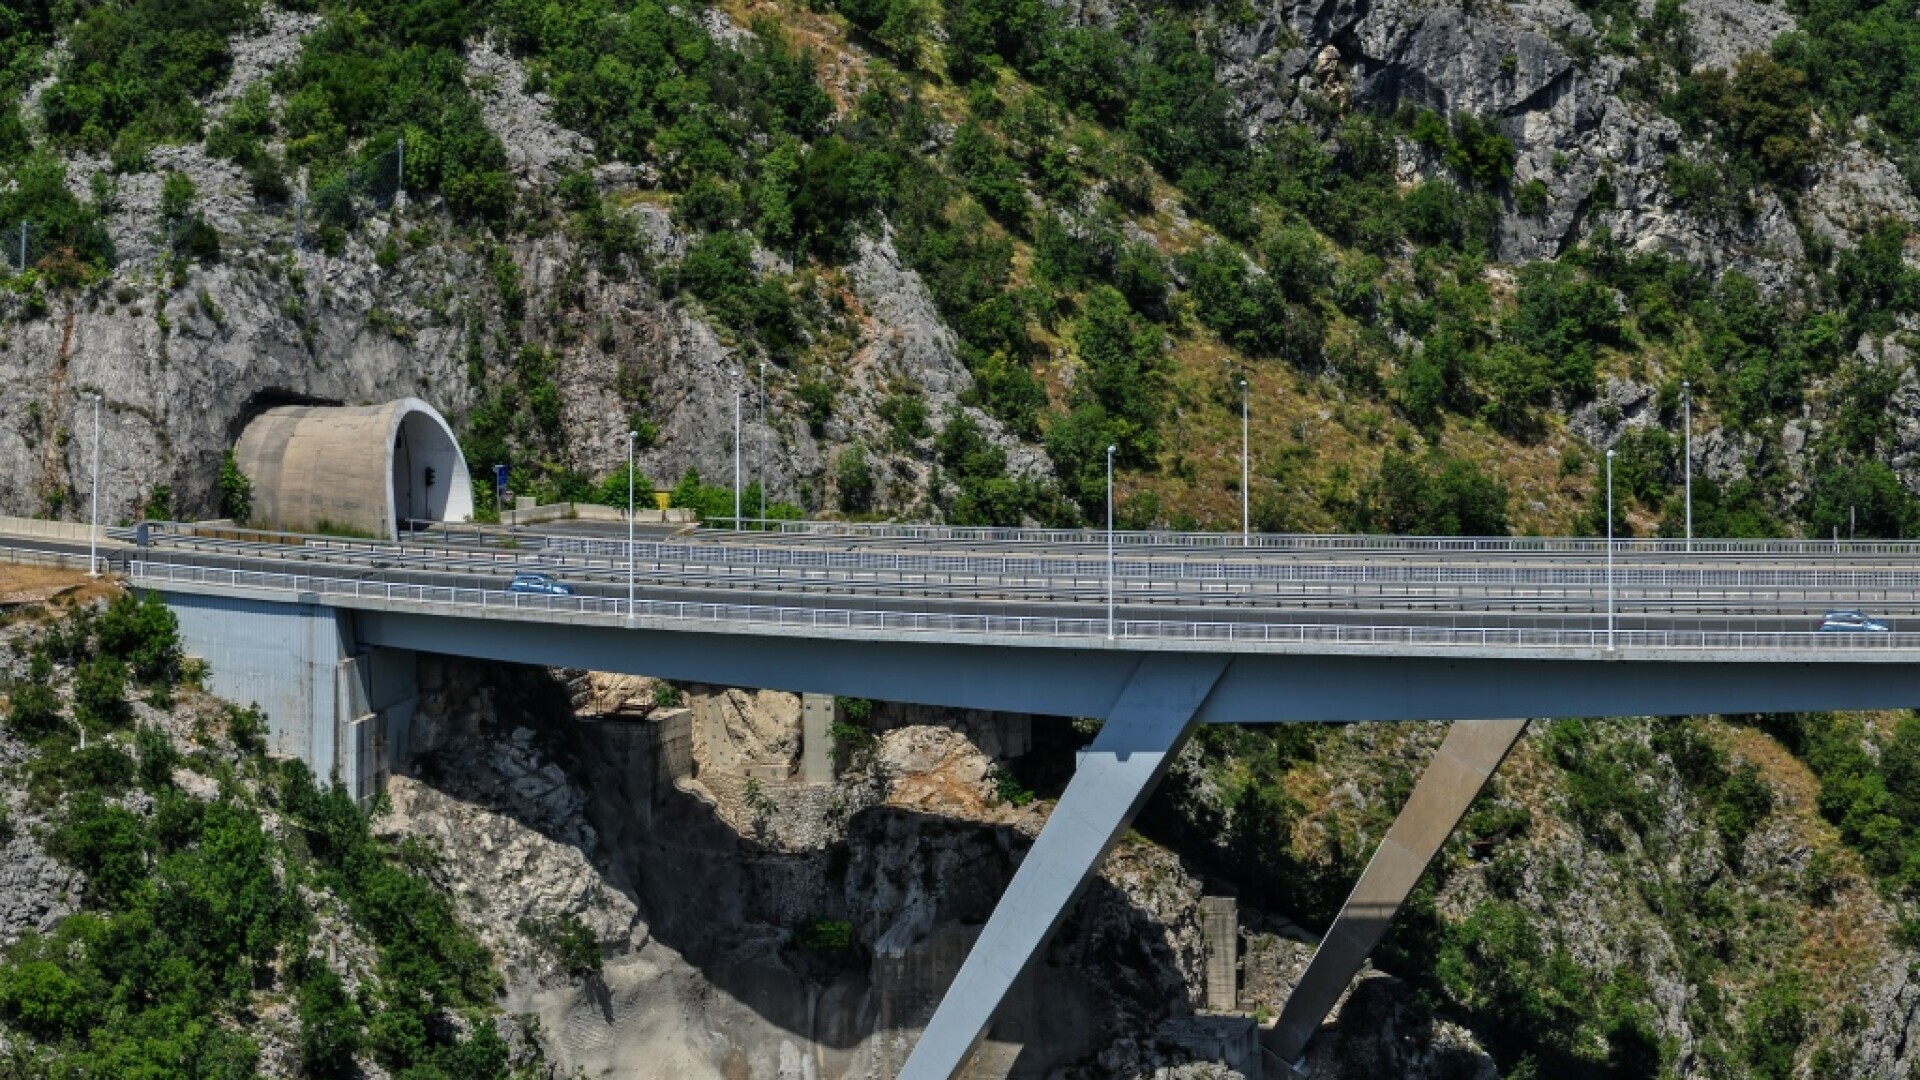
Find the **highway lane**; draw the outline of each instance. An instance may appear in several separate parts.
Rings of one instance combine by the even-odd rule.
[[[1175,560],[1121,560],[1115,590],[1140,602],[1213,605],[1257,604],[1277,600],[1338,602],[1347,599],[1486,607],[1502,600],[1525,606],[1590,605],[1605,594],[1605,569],[1588,565],[1522,568],[1337,564],[1298,561],[1254,567]],[[1105,597],[1105,563],[1047,557],[1008,559],[970,557],[873,561],[840,559],[823,566],[758,563],[758,550],[726,545],[640,545],[639,571],[652,585],[672,582],[716,588],[760,587],[803,593],[839,590],[868,594],[985,595],[1038,602]],[[1623,562],[1614,576],[1619,605],[1656,604],[1677,609],[1762,604],[1802,612],[1867,603],[1884,612],[1920,609],[1920,568],[1833,571],[1727,567],[1664,570]],[[344,549],[267,546],[186,539],[167,548],[391,569],[397,574],[436,571],[509,574],[517,569],[538,569],[570,578],[625,578],[625,562],[616,558],[521,551],[350,546]],[[922,564],[960,567],[954,572],[912,569]],[[1212,574],[1211,578],[1161,577],[1161,573]]]
[[[1472,612],[1375,607],[1250,606],[1170,609],[1156,605],[1120,603],[1114,611],[1119,624],[1289,626],[1438,629],[1464,632],[1530,630],[1599,634],[1607,629],[1605,614],[1589,611],[1547,615],[1512,612]],[[1036,605],[1016,601],[973,598],[877,597],[827,593],[798,596],[789,591],[734,590],[721,594],[705,588],[652,587],[636,593],[640,602],[686,605],[693,610],[750,607],[793,610],[796,614],[846,612],[953,617],[986,616],[1040,620],[1079,620],[1097,628],[1106,618],[1106,607],[1098,601]],[[372,574],[357,578],[336,578],[309,573],[280,579],[283,587],[336,591],[365,587],[368,598],[379,599],[391,584],[403,599],[470,603],[483,591],[512,607],[512,595],[500,590],[499,581],[454,574],[438,575],[432,584],[387,582]],[[1813,637],[1813,622],[1797,613],[1755,613],[1743,615],[1622,613],[1614,622],[1619,632],[1789,633]],[[617,602],[625,597],[624,585],[595,582],[581,586],[577,596]],[[528,609],[564,608],[571,598],[523,597]],[[423,597],[413,597],[413,589],[429,590]],[[801,632],[805,620],[796,620],[796,632]]]
[[[1325,567],[1328,576],[1277,583],[1230,580],[1203,584],[1129,577],[1115,581],[1122,618],[1191,621],[1339,622],[1355,625],[1460,625],[1462,618],[1478,624],[1565,629],[1597,626],[1605,591],[1589,567],[1571,569],[1563,582],[1518,589],[1447,582],[1443,564],[1432,581],[1357,583],[1341,576],[1354,568],[1344,563]],[[1085,560],[1072,559],[1074,578],[962,579],[955,575],[857,575],[824,571],[812,575],[762,567],[716,569],[702,562],[645,564],[637,582],[647,597],[694,603],[717,601],[844,610],[939,611],[1104,619],[1106,586],[1102,575],[1087,576]],[[498,590],[513,569],[544,566],[543,552],[450,552],[368,544],[313,546],[235,544],[225,541],[170,542],[152,554],[189,564],[268,572],[308,573],[372,582]],[[1771,583],[1704,596],[1622,583],[1616,590],[1616,627],[1623,629],[1653,628],[1810,630],[1826,607],[1868,604],[1876,615],[1920,612],[1913,590],[1884,584],[1867,597],[1828,588],[1788,590]],[[583,595],[625,597],[625,567],[603,559],[560,570]],[[697,558],[725,558],[740,551],[738,545],[692,545]],[[1144,560],[1143,568],[1181,564],[1182,560]],[[42,543],[47,548],[84,551],[85,545]]]
[[[1549,610],[1532,598],[1488,598],[1480,603],[1427,602],[1420,598],[1329,597],[1288,602],[1174,603],[1153,596],[1121,593],[1115,616],[1123,621],[1265,624],[1527,629],[1587,632],[1606,629],[1605,612],[1590,603]],[[753,605],[829,611],[878,611],[902,614],[983,615],[1099,620],[1107,616],[1103,594],[1038,597],[955,590],[933,593],[923,590],[859,591],[828,583],[806,588],[785,582],[691,580],[668,574],[637,579],[637,599],[684,604]],[[374,592],[385,586],[484,591],[504,595],[504,576],[461,569],[426,570],[313,564],[227,554],[172,560],[178,563],[247,572],[301,575],[360,585]],[[1614,622],[1618,630],[1799,633],[1814,630],[1822,605],[1775,604],[1746,607],[1679,605],[1658,608],[1621,604]],[[619,600],[627,596],[625,577],[603,574],[570,582],[580,596]]]

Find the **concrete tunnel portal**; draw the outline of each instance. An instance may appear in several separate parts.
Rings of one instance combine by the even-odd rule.
[[[253,525],[305,532],[348,532],[395,540],[411,521],[467,521],[473,514],[471,483],[461,449],[445,419],[423,400],[407,397],[371,407],[287,406],[268,409],[248,423],[235,446],[236,463],[253,484]]]

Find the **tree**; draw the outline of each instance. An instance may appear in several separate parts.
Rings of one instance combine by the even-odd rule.
[[[108,655],[126,661],[136,679],[150,685],[170,684],[178,679],[182,655],[177,619],[156,592],[148,592],[138,598],[126,593],[117,596],[95,624],[100,649]]]
[[[599,504],[624,510],[629,506],[629,467],[623,463],[619,468],[604,479],[594,493],[594,501]],[[647,508],[653,505],[653,481],[643,472],[634,467],[631,476],[631,493],[636,508]]]
[[[1920,501],[1904,487],[1897,475],[1883,461],[1870,460],[1844,464],[1829,464],[1816,474],[1809,500],[1811,505],[1805,514],[1809,535],[1819,539],[1836,535],[1889,539],[1909,537],[1920,531]]]
[[[875,482],[865,447],[857,444],[844,449],[835,461],[835,484],[842,510],[852,513],[864,513],[873,505]]]
[[[59,697],[52,688],[43,681],[16,681],[8,690],[8,727],[26,739],[38,741],[61,727],[63,721]]]
[[[239,467],[233,451],[229,450],[223,458],[219,476],[220,505],[222,514],[237,523],[245,525],[250,519],[252,508],[252,482]]]
[[[1506,512],[1508,493],[1504,485],[1469,462],[1430,454],[1424,463],[1390,450],[1384,457],[1377,477],[1363,488],[1355,514],[1355,526],[1362,531],[1409,535],[1461,535],[1484,536],[1505,535],[1508,531]]]
[[[127,668],[119,659],[111,656],[101,656],[76,667],[73,680],[74,705],[77,718],[83,723],[90,723],[109,728],[121,726],[131,718],[131,711],[125,695]]]
[[[1162,345],[1159,330],[1137,320],[1119,291],[1100,285],[1086,295],[1082,317],[1075,323],[1074,338],[1085,372],[1075,390],[1080,400],[1098,405],[1110,420],[1109,431],[1122,463],[1136,468],[1150,465],[1159,448],[1158,427],[1163,410],[1165,378],[1160,358]]]

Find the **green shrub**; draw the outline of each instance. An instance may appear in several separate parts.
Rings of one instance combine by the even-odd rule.
[[[733,520],[735,512],[735,501],[732,489],[703,483],[697,471],[689,469],[672,490],[669,501],[671,506],[693,509],[701,520]]]
[[[323,965],[312,963],[314,970],[301,981],[297,999],[300,1024],[300,1061],[307,1074],[323,1080],[342,1080],[357,1074],[354,1057],[362,1045],[363,1015],[337,975]]]
[[[131,708],[126,698],[127,668],[121,661],[111,656],[102,656],[77,666],[73,680],[74,707],[79,722],[110,728],[122,726],[131,719]]]
[[[138,761],[138,773],[141,784],[152,792],[171,784],[173,770],[180,764],[181,758],[170,737],[159,727],[142,724],[135,731],[135,745]]]
[[[624,510],[629,506],[630,491],[633,504],[638,509],[649,509],[653,507],[653,481],[636,467],[632,472],[630,481],[628,467],[624,464],[616,471],[608,475],[595,491],[594,503]]]
[[[114,598],[95,625],[101,650],[108,655],[126,661],[135,679],[148,684],[164,684],[178,681],[183,654],[178,633],[177,619],[157,592],[147,592],[136,599],[132,594],[124,593]]]
[[[197,102],[226,80],[230,63],[228,39],[255,22],[259,15],[258,0],[131,0],[84,9],[67,33],[67,60],[40,102],[49,133],[62,141],[102,150],[130,128],[149,141],[180,141],[199,138],[201,118]]]
[[[1504,485],[1471,463],[1430,453],[1424,462],[1388,450],[1376,478],[1362,488],[1349,524],[1359,531],[1409,535],[1454,536],[1496,536],[1508,533],[1506,510],[1509,495]]]
[[[832,383],[816,378],[805,378],[796,386],[795,395],[800,400],[810,432],[817,437],[823,434],[827,423],[833,416],[837,395]]]
[[[882,401],[877,412],[888,425],[888,444],[895,452],[909,452],[918,441],[928,438],[932,433],[925,401],[920,397],[909,393],[899,392],[890,395]]]
[[[872,508],[875,492],[875,479],[864,447],[857,444],[844,449],[835,460],[834,480],[841,510],[852,513],[864,513]]]
[[[8,690],[8,725],[11,730],[29,741],[38,741],[60,729],[64,723],[60,699],[56,692],[43,681],[15,681]]]
[[[519,929],[553,957],[569,975],[578,978],[599,974],[602,968],[603,956],[597,937],[576,914],[547,918],[528,918],[520,922]]]
[[[219,477],[220,512],[226,517],[244,526],[250,519],[252,508],[252,482],[239,467],[233,453],[230,449],[223,457]]]
[[[853,927],[849,921],[824,918],[814,918],[806,921],[796,928],[793,936],[794,944],[804,951],[826,955],[846,953],[853,948]]]
[[[269,730],[265,715],[256,705],[245,708],[229,707],[227,711],[227,735],[236,748],[245,754],[253,755],[264,753],[266,749],[266,741]]]
[[[994,789],[994,796],[999,802],[1016,807],[1025,807],[1035,800],[1035,793],[1010,772],[996,766],[990,773],[988,778]]]
[[[830,727],[829,734],[837,766],[841,769],[857,771],[865,769],[871,764],[879,746],[879,739],[863,722],[843,720],[834,722]]]
[[[92,1029],[97,1022],[99,1004],[94,988],[87,986],[55,964],[43,959],[0,965],[0,1016],[41,1040],[59,1042],[79,1036]]]
[[[87,879],[86,891],[89,901],[112,908],[124,908],[147,878],[150,853],[147,832],[141,818],[124,808],[106,803],[97,791],[82,791],[70,800],[65,814],[49,840],[49,850],[84,873]]]

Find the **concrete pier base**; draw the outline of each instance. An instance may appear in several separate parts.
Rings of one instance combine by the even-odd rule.
[[[1206,1008],[1217,1011],[1232,1011],[1238,1006],[1238,935],[1237,902],[1233,897],[1205,896],[1200,901],[1201,930],[1207,951],[1206,969]]]
[[[1263,1039],[1266,1048],[1284,1063],[1293,1064],[1386,931],[1437,850],[1445,842],[1525,728],[1527,720],[1456,721],[1368,865],[1289,998],[1274,1029]]]
[[[833,783],[835,776],[832,726],[838,719],[838,700],[833,694],[802,694],[801,779],[807,783]]]
[[[393,768],[405,761],[418,689],[416,654],[412,650],[370,647],[358,643],[352,612],[321,605],[175,595],[168,602],[177,617],[184,650],[209,664],[209,690],[230,701],[258,706],[266,716],[269,752],[304,761],[322,783],[336,777],[358,801],[378,793]]]

